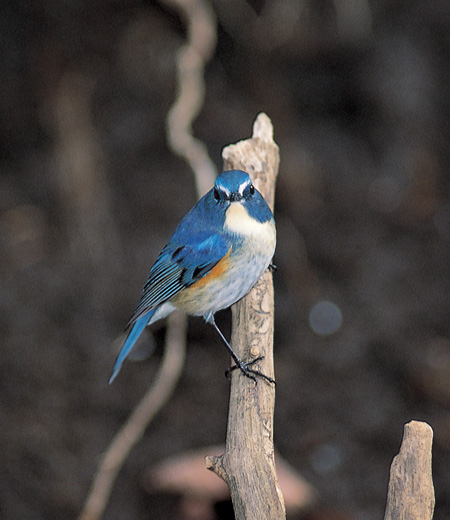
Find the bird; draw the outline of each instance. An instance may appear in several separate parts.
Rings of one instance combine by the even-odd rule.
[[[238,368],[245,375],[257,383],[256,375],[274,384],[273,379],[251,366],[263,357],[245,363],[239,358],[216,324],[214,316],[216,312],[229,307],[248,293],[267,268],[275,268],[271,263],[276,244],[276,229],[273,214],[260,192],[255,188],[248,173],[241,170],[227,170],[218,175],[213,186],[182,219],[150,270],[140,301],[127,325],[129,333],[115,362],[109,382],[112,383],[145,327],[167,316],[178,308],[189,315],[202,316],[206,322],[214,327],[231,355],[235,363],[226,373]]]

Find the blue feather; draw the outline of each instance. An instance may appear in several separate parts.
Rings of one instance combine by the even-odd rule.
[[[141,300],[129,322],[129,327],[141,316],[172,298],[182,290],[193,284],[207,274],[228,252],[231,244],[215,231],[192,232],[187,236],[178,229],[161,253],[150,271],[148,279],[144,287]]]
[[[109,385],[113,382],[120,370],[123,362],[129,354],[139,337],[142,332],[150,320],[153,315],[155,311],[154,310],[148,312],[136,320],[126,340],[114,365],[113,369],[112,374],[109,380]]]

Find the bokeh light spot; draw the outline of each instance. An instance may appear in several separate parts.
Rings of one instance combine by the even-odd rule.
[[[343,317],[340,308],[332,302],[323,300],[325,301],[320,301],[314,305],[309,314],[309,324],[312,330],[317,334],[324,336],[332,335],[338,331],[342,325]]]

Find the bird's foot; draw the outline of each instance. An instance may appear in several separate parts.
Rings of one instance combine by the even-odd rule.
[[[239,368],[242,373],[247,377],[253,380],[257,385],[257,376],[262,378],[271,383],[276,384],[274,379],[266,375],[260,371],[249,367],[255,363],[262,360],[265,356],[260,356],[249,362],[237,361],[236,364],[227,369],[225,373],[226,377],[231,380],[230,375],[232,371]]]
[[[277,271],[277,267],[276,265],[271,263],[268,267],[271,272],[273,272]]]

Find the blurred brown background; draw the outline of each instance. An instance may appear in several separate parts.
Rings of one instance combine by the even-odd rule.
[[[398,2],[393,0],[252,1],[213,1],[218,24],[218,46],[206,73],[206,103],[193,129],[220,168],[222,146],[250,136],[253,119],[263,109],[272,119],[282,158],[275,206],[278,227],[275,353],[277,388],[275,443],[281,454],[318,489],[321,498],[308,518],[374,520],[383,516],[390,463],[400,444],[404,423],[412,419],[426,420],[434,429],[433,469],[436,492],[436,520],[450,518],[450,204],[449,200],[450,130],[450,6],[447,0]],[[154,377],[161,358],[164,328],[155,331],[156,353],[147,362],[127,364],[112,387],[107,384],[118,346],[112,343],[120,335],[138,300],[147,272],[175,225],[196,200],[193,177],[186,164],[167,150],[164,121],[175,94],[175,53],[185,41],[185,26],[175,11],[155,1],[32,1],[9,0],[0,7],[0,299],[1,376],[0,381],[0,517],[14,520],[75,518],[81,508],[100,456]],[[149,466],[174,453],[224,441],[229,383],[222,375],[230,360],[213,330],[198,319],[189,319],[187,364],[175,394],[121,470],[105,519],[177,518],[175,497],[148,495],[142,488],[142,474]],[[219,314],[218,324],[229,331],[229,311]],[[217,518],[231,518],[218,510]]]

